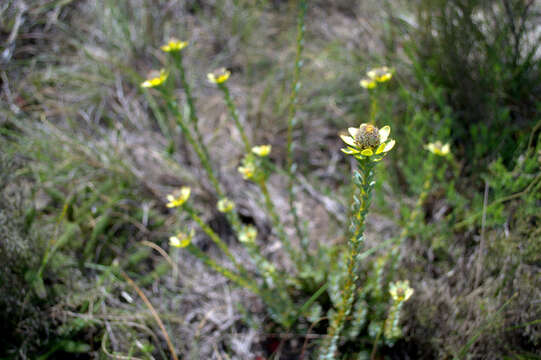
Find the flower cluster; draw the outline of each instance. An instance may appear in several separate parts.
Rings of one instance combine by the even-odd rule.
[[[254,243],[257,237],[257,230],[254,226],[248,225],[247,226],[243,226],[239,234],[238,238],[240,242],[245,243]]]
[[[192,228],[189,233],[181,232],[177,233],[177,235],[169,237],[169,242],[171,246],[179,248],[184,248],[188,246],[191,242],[194,236],[195,236],[195,232]]]
[[[355,128],[351,127],[348,129],[349,135],[341,135],[342,140],[348,145],[345,149],[340,150],[346,154],[351,155],[358,159],[363,159],[368,158],[372,161],[380,161],[385,155],[389,151],[395,146],[395,140],[391,139],[388,139],[390,132],[390,126],[385,126],[380,129],[371,124],[362,123],[359,128]]]
[[[414,291],[410,286],[408,280],[404,281],[400,281],[390,284],[389,291],[392,299],[396,302],[405,302],[413,295]]]
[[[441,141],[436,141],[436,142],[425,145],[425,149],[436,155],[441,156],[446,156],[450,154],[450,144],[448,143],[444,144],[443,145]]]
[[[167,195],[167,197],[168,203],[165,205],[169,208],[172,208],[181,206],[189,199],[191,192],[191,188],[189,187],[183,186],[185,187],[179,188],[181,189],[173,194],[171,194]]]
[[[378,83],[388,82],[392,77],[392,70],[386,66],[375,68],[370,70],[366,73],[366,77],[360,80],[360,86],[367,89],[372,89],[376,87]]]
[[[235,203],[229,199],[227,198],[223,198],[219,200],[217,204],[217,208],[219,212],[226,213],[231,212],[235,207]]]
[[[266,175],[264,168],[264,164],[263,159],[269,155],[271,151],[271,145],[261,145],[252,147],[251,153],[246,154],[242,160],[241,164],[238,168],[239,173],[241,173],[244,179],[247,180],[259,181],[260,180],[265,179]]]
[[[186,41],[181,41],[175,38],[171,38],[168,43],[162,46],[161,45],[161,50],[165,52],[178,52],[188,46],[188,42]]]
[[[225,68],[222,67],[212,72],[207,74],[207,78],[209,82],[216,84],[221,84],[226,82],[229,78],[231,74],[231,72]]]
[[[156,87],[163,84],[167,79],[169,74],[165,69],[161,69],[160,71],[155,71],[155,70],[150,72],[147,78],[140,86],[144,88],[151,88]]]

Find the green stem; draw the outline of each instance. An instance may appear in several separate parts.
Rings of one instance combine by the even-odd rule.
[[[302,62],[301,58],[304,46],[305,22],[304,24],[307,5],[307,0],[300,0],[297,23],[296,51],[294,72],[291,86],[291,90],[289,102],[287,136],[287,169],[289,178],[288,185],[288,200],[290,209],[293,216],[295,230],[303,248],[303,257],[308,258],[309,239],[303,232],[300,225],[300,221],[295,204],[295,195],[293,190],[295,169],[293,162],[293,128],[295,125],[295,118],[297,110],[297,97],[300,86],[300,71],[302,66]]]
[[[199,120],[196,111],[195,103],[194,99],[192,95],[191,88],[186,78],[186,73],[185,69],[183,65],[183,57],[182,52],[174,52],[172,54],[180,74],[180,80],[185,93],[186,94],[186,98],[190,113],[190,120],[193,126],[194,132],[198,141],[203,154],[207,159],[207,161],[210,161],[209,153],[204,143],[203,138],[199,130],[198,124]]]
[[[207,173],[207,175],[219,197],[223,196],[223,191],[216,177],[210,164],[208,159],[199,143],[195,140],[188,126],[184,121],[182,114],[178,108],[177,104],[174,100],[170,99],[167,102],[169,108],[173,113],[177,120],[177,124],[179,125],[186,139],[190,144],[196,153],[201,162],[203,167]]]
[[[247,274],[247,270],[240,264],[237,261],[233,255],[230,251],[227,245],[207,224],[198,216],[196,212],[190,205],[184,204],[183,207],[189,215],[201,228],[210,238],[223,252],[232,262],[239,272],[243,274]]]
[[[219,89],[223,92],[226,103],[231,116],[232,117],[239,132],[241,136],[245,149],[246,153],[251,153],[251,144],[239,119],[237,110],[235,105],[230,95],[229,89],[225,83],[218,84]]]
[[[319,356],[319,360],[330,360],[335,358],[335,354],[337,350],[338,340],[340,333],[344,327],[345,321],[350,312],[354,301],[354,297],[360,264],[359,257],[364,241],[365,218],[368,212],[371,200],[371,196],[374,185],[373,179],[374,175],[373,170],[374,164],[368,159],[358,160],[358,165],[359,171],[356,171],[354,178],[356,184],[360,190],[360,198],[354,196],[354,206],[355,210],[351,220],[352,226],[355,230],[353,235],[348,242],[348,261],[341,301],[335,314],[331,320],[327,334],[328,335]]]

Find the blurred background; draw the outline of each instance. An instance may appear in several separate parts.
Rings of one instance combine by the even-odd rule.
[[[269,236],[269,220],[262,211],[257,188],[242,180],[236,170],[243,153],[241,138],[229,119],[221,95],[206,79],[206,73],[223,66],[232,71],[228,84],[246,130],[255,144],[272,144],[272,162],[285,166],[288,103],[295,56],[298,1],[180,0],[2,0],[0,7],[0,328],[0,359],[168,358],[167,346],[147,306],[130,283],[112,269],[119,266],[136,282],[164,321],[178,354],[187,359],[297,359],[314,351],[318,342],[301,334],[285,334],[268,322],[260,300],[246,290],[235,287],[185,252],[171,253],[171,263],[155,248],[168,249],[168,237],[178,229],[178,217],[165,207],[165,195],[187,183],[208,224],[226,238],[237,256],[242,255],[224,217],[214,209],[216,201],[192,153],[176,128],[164,132],[168,117],[139,85],[149,71],[163,67],[168,61],[159,47],[173,36],[190,42],[183,59],[198,107],[203,136],[225,187],[238,204],[243,221],[256,225],[264,242]],[[532,0],[311,1],[307,3],[306,30],[294,139],[299,180],[298,207],[314,242],[332,245],[343,242],[351,190],[351,162],[339,151],[341,131],[368,121],[373,94],[358,85],[368,69],[386,64],[394,69],[394,77],[378,94],[378,126],[390,125],[397,146],[376,173],[378,181],[366,232],[369,247],[399,233],[423,187],[426,158],[425,143],[438,140],[451,143],[452,165],[435,170],[435,180],[422,209],[422,218],[401,248],[400,275],[411,283],[416,293],[406,305],[402,325],[404,338],[378,355],[382,359],[541,359],[541,2]],[[269,189],[282,217],[288,218],[286,179],[274,175]],[[266,255],[279,266],[287,266],[287,260],[269,244]],[[196,243],[209,254],[218,254],[204,234],[197,234]],[[273,355],[276,341],[288,342],[280,356]]]

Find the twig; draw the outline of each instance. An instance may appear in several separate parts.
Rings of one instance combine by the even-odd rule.
[[[485,239],[484,233],[485,235],[486,215],[487,210],[488,194],[489,187],[487,181],[485,181],[485,185],[483,205],[483,209],[482,222],[480,240],[480,245],[478,258],[477,265],[474,287],[475,289],[479,283],[482,270],[483,261],[484,257]]]

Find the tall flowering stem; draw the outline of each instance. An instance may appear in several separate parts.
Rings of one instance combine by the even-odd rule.
[[[385,126],[380,129],[371,124],[361,124],[359,128],[348,128],[349,135],[341,135],[342,140],[348,145],[341,151],[346,154],[354,156],[357,161],[357,168],[354,172],[353,181],[358,190],[358,195],[354,195],[353,200],[351,222],[351,231],[352,235],[348,242],[347,265],[344,282],[342,286],[342,297],[334,315],[330,320],[327,336],[319,355],[319,360],[326,360],[335,359],[335,353],[337,352],[339,336],[344,327],[345,322],[352,309],[357,288],[356,284],[361,261],[361,252],[364,241],[365,220],[370,206],[373,188],[375,184],[374,179],[374,166],[394,147],[395,141],[388,139],[391,127]]]
[[[342,297],[338,308],[334,316],[331,320],[327,335],[327,342],[324,346],[320,356],[320,360],[329,359],[334,359],[337,348],[338,338],[344,326],[346,318],[350,314],[354,299],[360,263],[358,256],[363,248],[364,238],[365,220],[370,205],[372,193],[374,186],[374,174],[373,169],[375,164],[368,159],[358,160],[358,169],[354,174],[354,181],[359,190],[359,196],[354,195],[353,208],[353,215],[351,219],[351,226],[353,234],[348,243],[347,267],[345,279],[342,289]]]
[[[304,47],[305,23],[305,18],[307,7],[307,0],[301,0],[299,3],[299,9],[297,23],[296,52],[294,72],[291,86],[291,90],[289,102],[288,117],[287,140],[287,169],[289,178],[288,185],[288,199],[297,235],[301,242],[304,252],[305,258],[308,253],[309,239],[303,232],[300,225],[300,221],[294,201],[295,199],[293,187],[295,168],[293,162],[293,129],[295,125],[295,118],[297,110],[297,96],[301,85],[300,81],[300,73],[302,65],[302,54]]]
[[[207,161],[210,161],[209,153],[205,145],[200,131],[198,125],[199,120],[196,112],[195,101],[192,94],[190,86],[186,78],[186,72],[183,63],[183,56],[181,51],[177,51],[173,52],[169,52],[172,56],[179,71],[180,79],[183,88],[186,95],[186,98],[189,109],[190,115],[190,121],[192,124],[196,137],[201,149],[203,155],[206,157]]]
[[[178,124],[187,141],[188,141],[196,153],[201,162],[202,165],[206,172],[208,177],[212,184],[216,192],[219,197],[223,197],[224,193],[218,180],[214,173],[214,172],[210,163],[209,157],[205,155],[205,151],[201,143],[196,140],[192,134],[188,125],[184,120],[184,119],[176,101],[166,94],[168,96],[167,105],[168,107],[175,117]]]

